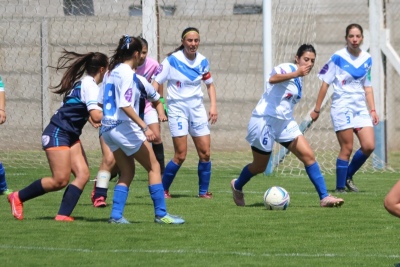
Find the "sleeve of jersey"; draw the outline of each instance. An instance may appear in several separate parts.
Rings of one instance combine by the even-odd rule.
[[[209,85],[209,84],[213,83],[213,79],[210,72],[210,68],[209,63],[207,59],[204,59],[202,64],[206,65],[205,66],[204,70],[204,74],[202,76],[202,80],[203,80],[205,84]]]
[[[98,105],[99,88],[94,82],[93,84],[86,85],[84,89],[85,95],[85,99],[88,111],[93,110],[102,110]]]
[[[332,57],[323,67],[320,71],[318,75],[318,78],[323,81],[330,85],[333,81],[334,81],[336,72],[335,70],[336,66],[332,59]]]
[[[170,65],[167,57],[158,67],[154,74],[154,80],[159,84],[163,84],[168,78],[169,71]]]
[[[122,78],[121,88],[120,89],[119,108],[124,107],[126,107],[132,105],[133,102],[134,104],[134,91],[133,93],[134,88],[132,88],[133,84],[133,75],[130,75],[124,74]]]
[[[372,86],[371,79],[371,69],[369,69],[367,73],[365,79],[364,77],[364,81],[363,85],[364,87],[368,87]]]
[[[155,89],[145,78],[138,76],[137,76],[141,81],[145,88],[147,95],[147,100],[151,101],[149,102],[154,102],[158,100],[159,100],[160,96],[158,92]]]

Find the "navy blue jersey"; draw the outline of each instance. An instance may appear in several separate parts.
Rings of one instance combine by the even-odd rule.
[[[64,101],[62,105],[51,118],[51,123],[68,132],[76,135],[80,136],[82,132],[84,126],[88,120],[89,116],[89,112],[86,103],[82,101],[81,92],[81,81],[75,83],[73,89],[69,95],[65,97]]]

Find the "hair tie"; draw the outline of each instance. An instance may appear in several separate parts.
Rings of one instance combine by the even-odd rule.
[[[124,44],[122,45],[121,49],[124,49],[126,46],[126,49],[129,49],[129,45],[131,42],[131,38],[130,36],[125,34],[123,37],[124,38],[123,40]]]

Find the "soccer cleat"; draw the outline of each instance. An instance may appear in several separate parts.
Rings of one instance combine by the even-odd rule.
[[[0,195],[7,195],[7,196],[13,192],[11,189],[7,189],[3,191],[0,191]]]
[[[231,182],[231,187],[233,195],[233,199],[236,205],[239,206],[245,206],[244,193],[241,191],[235,189],[234,184],[237,179],[233,179]]]
[[[347,179],[346,182],[346,186],[349,190],[350,191],[355,192],[359,192],[359,190],[355,185],[352,179]]]
[[[167,214],[163,217],[156,216],[154,220],[154,222],[161,224],[183,224],[185,221],[181,217],[174,215]]]
[[[123,217],[122,217],[119,219],[110,218],[108,221],[108,223],[113,224],[131,224],[130,222]]]
[[[169,190],[164,190],[164,197],[165,199],[169,199],[172,198],[172,197],[169,192]]]
[[[93,206],[97,208],[102,207],[106,207],[107,205],[105,201],[105,198],[102,196],[99,197],[95,199],[94,198]]]
[[[12,214],[15,218],[19,220],[23,220],[23,204],[20,200],[18,195],[18,191],[12,193],[7,196],[9,202],[11,207]]]
[[[334,196],[328,195],[328,196],[320,200],[320,206],[323,207],[339,207],[344,204],[344,200],[340,198],[338,198]]]
[[[337,188],[335,191],[335,193],[344,194],[346,194],[348,192],[344,189],[346,188]]]
[[[63,215],[56,215],[55,220],[55,221],[59,221],[72,222],[74,221],[74,218],[69,216]]]
[[[212,193],[211,192],[207,192],[204,194],[199,194],[198,197],[200,198],[209,199],[213,198]]]

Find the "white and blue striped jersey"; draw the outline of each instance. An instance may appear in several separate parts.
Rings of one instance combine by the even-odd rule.
[[[266,83],[266,88],[264,93],[252,113],[253,116],[269,116],[280,119],[285,120],[289,120],[293,119],[293,109],[295,104],[299,102],[302,96],[302,83],[303,85],[302,77],[298,77],[278,83],[274,84]],[[276,74],[284,74],[294,72],[297,70],[297,65],[290,63],[284,63],[275,67],[269,76],[268,80]]]
[[[132,106],[136,113],[140,113],[139,108],[140,96],[143,95],[152,102],[158,100],[160,96],[149,82],[143,77],[139,75],[136,75],[129,65],[121,63],[109,73],[106,73],[103,80],[103,85],[100,90],[98,102],[103,105],[103,115],[101,133],[110,130],[125,121],[132,121],[121,108],[124,107]],[[135,123],[137,130],[140,130],[139,126]]]
[[[353,99],[359,99],[361,96],[364,100],[365,94],[364,87],[371,86],[371,80],[370,73],[372,62],[370,54],[363,50],[357,58],[348,52],[347,48],[344,48],[336,52],[335,52],[328,62],[324,66],[318,74],[319,79],[329,84],[333,84],[334,90],[332,101],[332,106],[341,105],[345,105],[350,102],[351,103]]]
[[[168,80],[167,89],[168,93],[167,100],[186,100],[190,98],[203,98],[203,93],[201,89],[201,80],[206,84],[210,84],[214,81],[209,71],[209,62],[204,56],[197,52],[195,60],[190,60],[185,57],[182,49],[173,53],[164,60],[155,73],[155,81],[160,84],[162,84]]]

